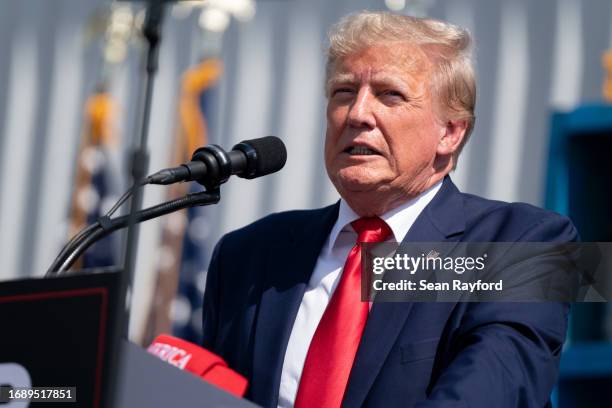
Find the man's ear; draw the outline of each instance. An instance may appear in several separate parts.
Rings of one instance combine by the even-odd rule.
[[[465,136],[468,125],[468,120],[447,120],[444,132],[438,143],[437,152],[440,155],[445,155],[454,154],[459,148]]]

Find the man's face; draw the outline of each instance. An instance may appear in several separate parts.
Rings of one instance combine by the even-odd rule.
[[[386,211],[415,196],[433,184],[434,164],[438,144],[445,131],[444,123],[436,117],[429,85],[431,64],[420,47],[401,44],[375,45],[355,54],[337,60],[328,83],[327,127],[325,149],[325,162],[329,177],[343,198],[349,202],[371,200],[375,212]]]

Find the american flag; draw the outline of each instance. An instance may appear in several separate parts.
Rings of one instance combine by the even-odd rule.
[[[105,91],[104,86],[99,86],[96,92],[89,97],[85,106],[83,132],[75,176],[75,181],[72,196],[69,223],[69,235],[72,236],[84,227],[93,223],[101,216],[105,214],[118,198],[119,187],[116,166],[113,159],[117,145],[115,140],[116,134],[114,130],[117,106],[110,94]],[[116,236],[110,235],[93,245],[74,266],[74,268],[90,268],[115,265],[118,260],[118,244]]]
[[[201,340],[202,300],[208,262],[208,236],[211,229],[206,207],[198,207],[171,214],[165,218],[162,236],[162,243],[159,253],[160,260],[154,299],[143,342],[148,345],[158,334],[171,332],[178,337],[198,344]],[[221,74],[222,66],[218,59],[207,59],[184,73],[179,104],[179,128],[175,145],[174,162],[179,163],[189,160],[193,151],[207,143],[205,112],[211,89]],[[197,183],[175,184],[169,187],[168,200],[175,199],[188,193],[203,189]]]

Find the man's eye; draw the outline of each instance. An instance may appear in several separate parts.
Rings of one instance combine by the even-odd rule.
[[[333,96],[340,95],[347,95],[353,92],[354,91],[350,88],[336,88],[338,89],[333,90],[332,94]]]
[[[382,91],[382,96],[395,97],[403,99],[405,99],[404,96],[401,92],[393,90],[387,90],[383,92]]]

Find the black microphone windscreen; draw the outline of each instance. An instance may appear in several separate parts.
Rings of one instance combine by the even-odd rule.
[[[241,144],[249,145],[256,152],[257,158],[255,166],[255,173],[250,178],[255,178],[276,172],[283,168],[286,162],[287,156],[286,148],[282,140],[274,136],[265,136],[267,137],[243,141]]]

